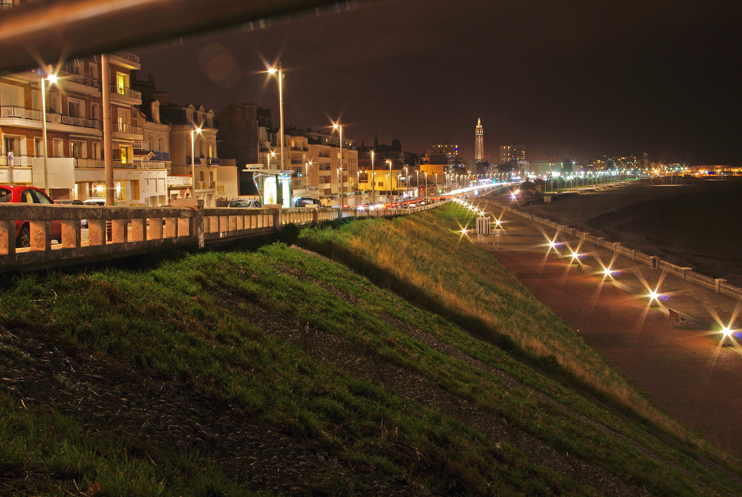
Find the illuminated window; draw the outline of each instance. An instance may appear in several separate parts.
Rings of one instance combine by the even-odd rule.
[[[128,88],[128,75],[123,73],[118,73],[117,71],[116,78],[116,92],[122,95],[125,95]]]

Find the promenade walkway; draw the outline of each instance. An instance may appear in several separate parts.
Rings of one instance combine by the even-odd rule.
[[[742,398],[739,394],[742,383],[742,340],[735,338],[722,339],[722,326],[742,329],[742,304],[737,300],[693,284],[679,277],[660,271],[571,237],[552,229],[504,211],[491,204],[480,204],[490,214],[501,219],[503,229],[496,229],[492,235],[476,237],[475,241],[485,248],[538,298],[580,335],[614,367],[651,395],[654,403],[691,428],[702,433],[720,447],[738,456],[742,456]],[[680,320],[670,318],[669,308],[678,313]],[[650,291],[657,291],[659,299],[648,298]],[[577,251],[582,257],[572,259],[573,251]],[[557,242],[555,247],[549,247],[549,240]]]

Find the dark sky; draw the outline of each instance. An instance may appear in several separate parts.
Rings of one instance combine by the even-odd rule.
[[[142,58],[142,78],[148,71],[155,75],[158,89],[168,91],[172,102],[201,105],[218,113],[229,103],[253,102],[272,109],[278,124],[278,93],[276,80],[260,73],[266,64],[281,60],[284,70],[285,124],[317,128],[341,116],[346,137],[372,144],[376,132],[382,144],[398,137],[406,150],[424,153],[434,141],[445,140],[459,144],[464,159],[474,157],[474,128],[479,117],[484,127],[485,153],[497,161],[500,145],[513,142],[527,146],[527,159],[570,158],[585,161],[603,155],[647,152],[651,159],[681,160],[696,164],[742,164],[742,33],[742,2],[737,0],[609,1],[592,0],[403,0],[375,2],[354,10],[319,16],[306,16],[258,30],[234,29],[138,50]]]

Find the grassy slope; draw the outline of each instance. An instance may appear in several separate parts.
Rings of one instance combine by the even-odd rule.
[[[207,395],[230,402],[246,413],[296,438],[309,440],[341,459],[398,477],[413,472],[434,493],[461,493],[509,495],[594,494],[593,490],[534,464],[516,447],[496,443],[455,419],[392,394],[381,385],[353,377],[266,333],[241,317],[240,302],[252,302],[356,343],[362,348],[424,376],[558,449],[583,457],[659,495],[715,495],[723,488],[740,493],[742,488],[714,476],[685,453],[658,441],[643,425],[629,422],[514,360],[494,342],[607,395],[618,394],[615,402],[657,424],[665,423],[681,438],[686,434],[656,412],[582,342],[481,251],[447,230],[461,220],[461,213],[450,208],[394,221],[376,220],[345,225],[338,229],[304,231],[299,242],[336,256],[447,318],[419,309],[340,266],[276,244],[254,252],[204,253],[166,261],[146,270],[109,270],[91,273],[19,277],[0,292],[0,319],[11,327],[35,326],[54,340],[71,340],[89,349],[128,361],[142,370],[188,381]],[[68,470],[55,470],[56,480],[33,493],[57,493],[54,488],[74,481],[107,489],[110,494],[195,495],[207,485],[229,495],[249,494],[232,475],[225,476],[218,466],[210,468],[207,483],[184,470],[181,478],[161,483],[162,466],[199,457],[194,454],[162,454],[159,461],[126,458],[126,440],[98,445],[89,453],[91,441],[71,427],[75,421],[44,413],[37,406],[23,411],[13,397],[0,397],[0,450],[0,474],[49,471],[51,459]],[[583,419],[532,399],[523,391],[506,388],[498,378],[446,356],[403,334],[386,316],[407,322],[546,393],[558,401],[632,439],[654,453],[697,474],[702,485],[668,465],[649,458],[628,443],[617,441]],[[38,432],[54,432],[81,456],[82,463],[57,455]],[[0,350],[1,357],[23,368],[23,359],[8,342]],[[348,488],[348,482],[337,482],[338,488]]]

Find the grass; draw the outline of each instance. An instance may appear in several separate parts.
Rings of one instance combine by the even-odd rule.
[[[110,434],[104,437],[96,436],[84,432],[74,420],[55,413],[30,410],[16,399],[7,394],[1,394],[0,400],[0,482],[6,483],[0,492],[7,495],[43,495],[148,496],[207,495],[210,490],[215,495],[256,496],[260,494],[240,488],[218,471],[195,460],[175,457],[159,465],[127,454],[128,441]]]
[[[373,282],[341,266],[276,243],[256,251],[187,254],[138,268],[21,276],[8,281],[0,292],[0,320],[13,329],[32,328],[51,342],[70,341],[86,350],[120,359],[147,373],[182,381],[214,400],[236,406],[247,419],[254,419],[334,456],[347,467],[362,467],[399,480],[413,473],[417,482],[439,495],[596,495],[596,491],[535,463],[517,447],[492,440],[459,419],[389,392],[382,384],[343,371],[278,338],[247,318],[252,304],[293,321],[341,337],[358,349],[428,380],[561,452],[575,454],[659,495],[716,495],[725,491],[742,492],[740,486],[709,471],[686,451],[661,442],[647,427],[620,416],[511,357],[514,352],[577,382],[582,387],[593,385],[591,376],[578,373],[577,365],[593,372],[598,381],[593,388],[610,398],[612,385],[621,385],[627,396],[614,401],[649,419],[638,407],[650,405],[613,371],[601,372],[601,359],[492,260],[450,230],[466,219],[449,208],[404,219],[366,221],[300,232],[299,243],[332,255],[373,278]],[[6,402],[19,424],[41,418],[80,454],[78,466],[34,490],[34,494],[55,494],[56,485],[101,483],[101,488],[122,490],[96,472],[100,464],[146,487],[141,495],[195,495],[207,488],[233,496],[246,491],[237,480],[212,464],[206,484],[193,476],[163,481],[144,458],[120,458],[127,441],[109,446],[77,429],[65,429],[70,421],[33,407],[21,410],[10,396]],[[415,328],[459,349],[580,413],[576,414],[533,398],[527,390],[508,388],[498,376],[449,357],[402,332]],[[21,473],[30,469],[52,475],[41,449],[25,451],[28,457],[0,456],[0,468]],[[159,455],[157,468],[180,460],[201,468],[209,463],[203,456],[175,451]],[[362,493],[369,490],[341,473],[327,484],[338,494]],[[627,442],[611,437],[584,416],[609,427],[670,462],[659,462]],[[16,368],[34,361],[10,342],[0,352]],[[0,444],[25,431],[9,428],[1,432]],[[411,299],[416,306],[377,286],[389,288]]]

